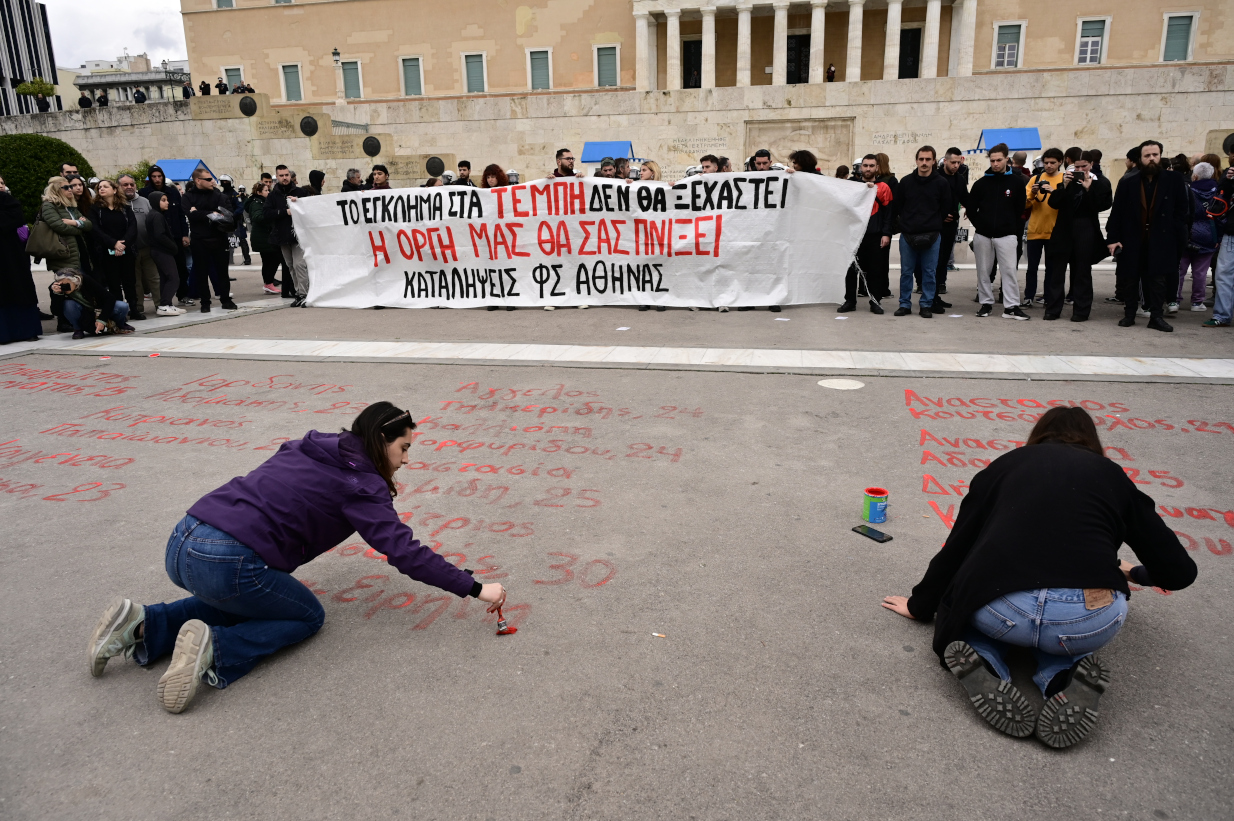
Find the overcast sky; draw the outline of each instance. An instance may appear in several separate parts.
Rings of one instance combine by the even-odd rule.
[[[187,55],[178,0],[42,0],[47,8],[57,66],[75,68],[87,60],[113,60],[127,49],[131,55],[147,52],[154,64],[166,59],[185,59]]]

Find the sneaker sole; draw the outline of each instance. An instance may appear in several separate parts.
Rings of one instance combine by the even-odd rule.
[[[177,637],[170,667],[157,683],[157,697],[163,708],[172,713],[181,713],[195,696],[200,679],[197,673],[197,666],[206,645],[210,638],[210,629],[205,623],[198,620],[190,620],[182,626]]]
[[[108,659],[98,657],[107,640],[116,629],[124,622],[132,608],[131,600],[116,596],[110,603],[96,626],[91,638],[88,649],[88,660],[90,672],[93,677],[101,676],[107,663]]]
[[[1001,732],[1016,738],[1032,736],[1038,717],[1031,705],[1015,686],[996,677],[987,670],[979,654],[968,643],[956,641],[950,644],[944,654],[944,660],[948,668],[961,683],[978,714],[988,723]]]
[[[1090,656],[1079,662],[1071,683],[1062,691],[1048,699],[1042,709],[1036,725],[1036,735],[1045,745],[1058,749],[1069,747],[1084,739],[1095,727],[1099,716],[1098,703],[1110,681],[1109,673],[1094,656]]]
[[[1011,314],[1007,314],[1005,313],[1001,315],[1003,318],[1015,320],[1020,321],[1024,321],[1030,318],[1026,316],[1018,316]]]

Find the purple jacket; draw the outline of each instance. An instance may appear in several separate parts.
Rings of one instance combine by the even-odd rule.
[[[384,480],[367,457],[357,436],[349,433],[323,433],[312,430],[300,440],[285,442],[276,454],[246,476],[238,477],[200,499],[187,513],[231,535],[255,551],[270,566],[289,573],[357,533],[373,548],[386,556],[390,565],[406,576],[464,597],[472,591],[474,579],[414,539],[411,528],[398,518]]]

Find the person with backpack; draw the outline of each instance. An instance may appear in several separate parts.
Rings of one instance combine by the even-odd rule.
[[[1214,270],[1214,304],[1212,316],[1201,325],[1205,328],[1229,328],[1234,307],[1234,225],[1229,218],[1229,208],[1234,199],[1234,164],[1222,175],[1216,192],[1209,203],[1208,213],[1216,218],[1222,234]]]
[[[1177,314],[1183,298],[1183,287],[1189,267],[1192,275],[1191,312],[1205,312],[1204,298],[1209,269],[1224,229],[1225,217],[1219,221],[1210,215],[1210,208],[1219,186],[1214,169],[1209,163],[1201,162],[1193,168],[1190,188],[1193,205],[1193,215],[1187,246],[1180,258],[1179,277],[1176,298],[1167,305],[1166,314]]]

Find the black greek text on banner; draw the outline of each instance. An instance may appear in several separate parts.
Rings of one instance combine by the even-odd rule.
[[[594,178],[545,180],[493,189],[443,186],[303,197],[291,205],[296,234],[303,249],[310,278],[308,304],[315,307],[435,307],[621,305],[728,307],[841,302],[845,274],[865,231],[875,192],[863,184],[819,175],[772,173],[698,175],[675,185]]]

